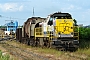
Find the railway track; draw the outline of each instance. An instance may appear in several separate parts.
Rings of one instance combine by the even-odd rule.
[[[26,50],[19,47],[14,46],[9,44],[5,42],[1,43],[0,44],[2,44],[2,48],[3,47],[9,52],[11,53],[9,54],[15,55],[13,56],[19,57],[20,60],[51,60],[49,58],[39,55],[31,51],[26,51]]]
[[[20,46],[18,46],[18,43],[15,42],[15,43],[13,44],[13,41],[10,41],[10,43],[8,43],[8,41],[5,41],[5,40],[0,42],[0,46],[4,47],[10,54],[18,58],[17,60],[65,60],[65,58],[68,58],[66,60],[70,60],[71,59],[72,60],[73,59],[73,60],[87,60],[87,58],[88,56],[85,56],[85,55],[76,54],[72,52],[65,52],[59,57],[60,59],[57,58],[54,56],[50,58],[49,56],[42,55],[42,54],[40,55],[40,53],[39,54],[31,50],[28,50],[26,46],[26,49],[25,48],[23,48],[23,46],[21,46],[21,43]],[[17,45],[15,45],[16,43]],[[20,46],[21,46],[21,47]],[[25,46],[24,46],[25,47]],[[30,49],[30,48],[29,49]]]

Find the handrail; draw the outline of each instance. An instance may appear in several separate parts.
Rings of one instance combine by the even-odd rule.
[[[79,26],[74,26],[74,38],[77,38],[79,40]],[[77,28],[77,30],[75,31],[75,28]],[[75,35],[75,34],[77,34]],[[77,35],[77,36],[76,36]]]

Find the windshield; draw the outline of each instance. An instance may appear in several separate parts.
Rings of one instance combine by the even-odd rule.
[[[50,16],[53,18],[56,19],[72,19],[71,15],[68,13],[56,13]]]
[[[54,19],[73,19],[69,16],[54,16]]]

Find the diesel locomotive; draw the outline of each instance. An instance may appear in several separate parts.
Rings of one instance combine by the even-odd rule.
[[[18,28],[16,32],[16,40],[20,40],[19,41],[27,44],[33,46],[43,46],[51,48],[55,48],[62,49],[62,48],[64,49],[77,50],[79,46],[79,27],[77,26],[75,26],[75,24],[74,20],[71,15],[72,14],[66,13],[57,12],[49,15],[48,16],[47,18],[33,17],[28,19],[24,24],[23,28]]]

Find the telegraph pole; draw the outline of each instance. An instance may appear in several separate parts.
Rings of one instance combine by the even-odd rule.
[[[33,17],[34,15],[34,6],[33,8]]]

